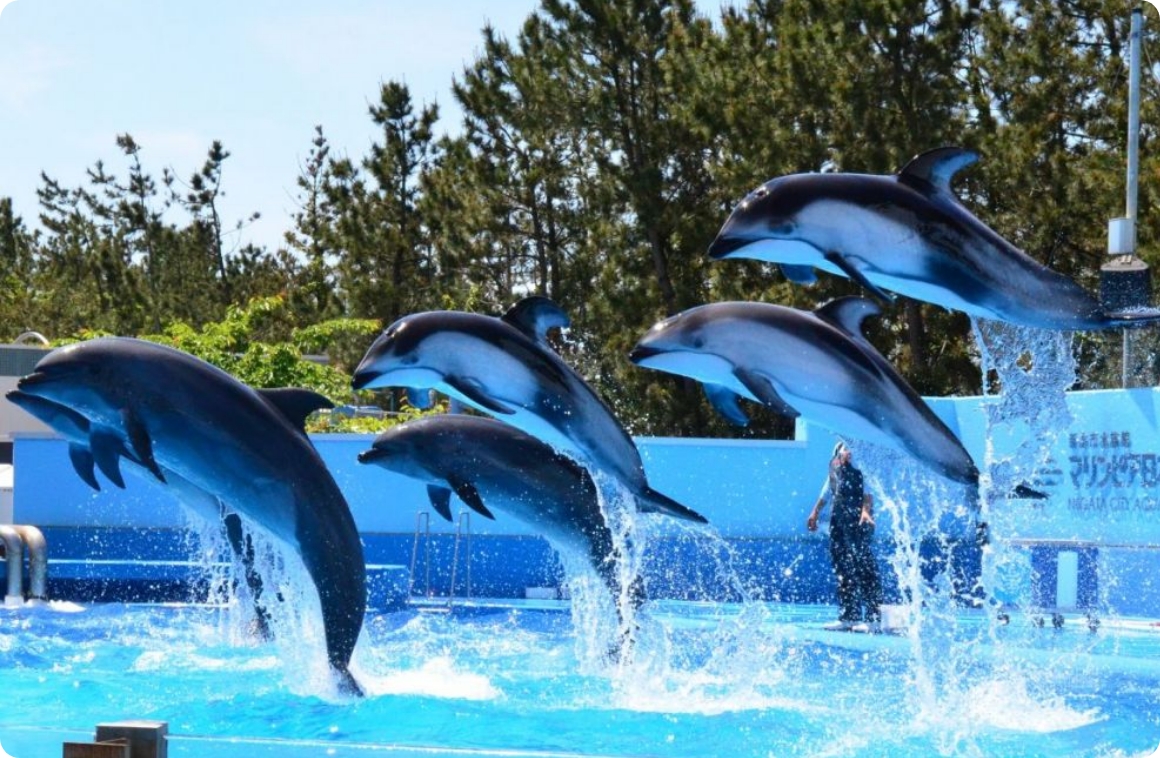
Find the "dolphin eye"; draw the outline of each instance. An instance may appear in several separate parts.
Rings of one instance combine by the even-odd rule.
[[[762,185],[749,193],[740,204],[743,209],[748,207],[751,203],[759,201],[768,195],[769,191],[766,185]]]

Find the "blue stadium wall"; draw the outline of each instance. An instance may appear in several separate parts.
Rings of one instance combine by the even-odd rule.
[[[960,438],[985,471],[996,461],[1017,468],[1019,480],[1047,495],[1042,499],[986,498],[990,544],[982,549],[974,538],[969,492],[941,481],[901,456],[854,446],[880,505],[876,542],[889,593],[897,592],[890,555],[907,534],[919,543],[928,577],[948,566],[965,595],[989,595],[1008,604],[1039,608],[1068,607],[1151,617],[1160,616],[1160,433],[1157,427],[1158,389],[1070,392],[1066,427],[1043,433],[1018,420],[997,426],[988,420],[993,398],[930,399],[932,408]],[[648,593],[669,598],[730,599],[743,587],[771,599],[795,602],[833,602],[826,533],[808,534],[804,523],[820,488],[835,438],[827,431],[800,423],[794,441],[637,438],[652,486],[705,515],[713,526],[709,533],[646,516]],[[116,598],[128,588],[153,596],[183,592],[191,549],[185,513],[160,484],[131,476],[126,491],[107,485],[92,493],[71,470],[65,443],[55,437],[18,436],[15,447],[14,522],[40,526],[49,540],[54,592]],[[457,525],[430,518],[431,540],[421,540],[415,576],[410,576],[417,521],[429,510],[424,486],[355,461],[372,438],[359,435],[323,435],[312,439],[347,497],[364,540],[368,564],[394,586],[413,582],[417,590],[439,595],[448,593]],[[532,531],[501,513],[495,522],[472,516],[470,544],[461,542],[461,554],[471,556],[471,593],[478,596],[521,597],[529,587],[557,587],[562,573],[550,547]],[[1015,460],[1031,436],[1044,452],[1033,460]],[[455,592],[465,592],[465,566],[460,562]]]

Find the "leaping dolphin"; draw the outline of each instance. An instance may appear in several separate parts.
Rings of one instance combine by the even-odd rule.
[[[401,317],[376,339],[356,369],[352,383],[354,390],[392,386],[409,388],[414,403],[424,404],[414,391],[433,389],[500,419],[540,439],[592,470],[607,473],[619,480],[637,499],[639,511],[659,513],[703,523],[704,517],[649,487],[639,453],[629,435],[589,385],[546,344],[547,329],[569,323],[565,314],[550,300],[540,297],[525,298],[501,318],[456,311],[428,311]]]
[[[812,313],[777,305],[747,302],[724,302],[695,307],[656,324],[637,344],[629,358],[638,365],[701,381],[713,406],[730,421],[744,425],[748,419],[737,403],[739,397],[761,403],[784,415],[804,417],[835,432],[903,451],[948,479],[977,488],[979,472],[964,446],[861,333],[863,319],[879,313],[878,305],[867,299],[851,297],[835,300]]]
[[[1160,309],[1106,312],[1092,296],[1072,280],[1038,263],[976,218],[955,196],[950,185],[953,175],[979,158],[975,152],[946,146],[918,155],[895,176],[832,173],[796,174],[773,179],[747,195],[734,210],[709,248],[712,259],[751,258],[776,263],[790,280],[807,284],[815,281],[814,269],[847,277],[882,299],[888,291],[988,319],[1054,330],[1093,330],[1146,324],[1160,320]]]
[[[148,471],[135,455],[114,438],[111,442],[115,455],[134,464],[131,469],[143,477],[156,476],[174,490],[178,501],[211,523],[222,519],[225,535],[235,559],[242,568],[253,599],[255,630],[260,637],[265,639],[270,637],[269,614],[261,600],[263,589],[261,579],[255,567],[252,544],[237,513],[226,512],[216,497],[199,489],[172,471]],[[101,490],[94,469],[95,461],[90,447],[91,429],[88,419],[67,407],[41,397],[14,390],[7,393],[6,398],[52,428],[69,443],[69,456],[78,475],[95,490]],[[109,470],[114,484],[124,487],[119,466],[111,466]]]
[[[119,465],[122,458],[133,462],[195,501],[190,504],[202,510],[218,502],[298,552],[318,591],[324,625],[328,660],[343,692],[361,695],[361,689],[347,668],[363,623],[366,604],[365,568],[361,542],[345,499],[306,435],[302,425],[309,412],[330,404],[323,396],[304,390],[253,390],[218,368],[180,351],[145,341],[126,338],[103,338],[57,349],[41,360],[10,397],[25,407],[38,406],[39,415],[70,440],[70,456],[80,476],[94,487],[93,463],[114,483],[123,486]]]
[[[491,507],[505,512],[542,533],[555,550],[581,555],[607,585],[618,605],[622,594],[635,606],[644,599],[640,584],[634,581],[624,594],[618,566],[621,556],[600,507],[596,486],[585,469],[540,440],[495,419],[459,414],[442,414],[397,425],[377,436],[371,448],[359,454],[359,463],[376,465],[427,484],[431,507],[451,522],[450,495],[453,490],[468,507],[487,518],[494,518]]]

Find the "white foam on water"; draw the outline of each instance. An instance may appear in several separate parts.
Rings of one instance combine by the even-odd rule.
[[[1013,680],[1007,679],[993,679],[975,684],[966,691],[965,717],[971,724],[1023,733],[1035,733],[1044,734],[1075,729],[1106,720],[1099,709],[1078,710],[1070,707],[1062,697],[1052,694],[1036,697],[1029,692],[1026,682],[1022,678]]]
[[[382,674],[361,673],[359,680],[370,696],[407,695],[475,701],[488,701],[503,697],[503,691],[494,685],[488,677],[474,672],[461,670],[450,656],[437,656],[424,661],[418,668]]]

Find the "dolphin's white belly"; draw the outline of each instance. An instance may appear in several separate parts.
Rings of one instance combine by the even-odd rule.
[[[734,362],[713,353],[675,350],[676,351],[661,353],[638,360],[636,365],[690,378],[705,384],[723,386],[738,395],[754,402],[759,401],[734,373]]]

